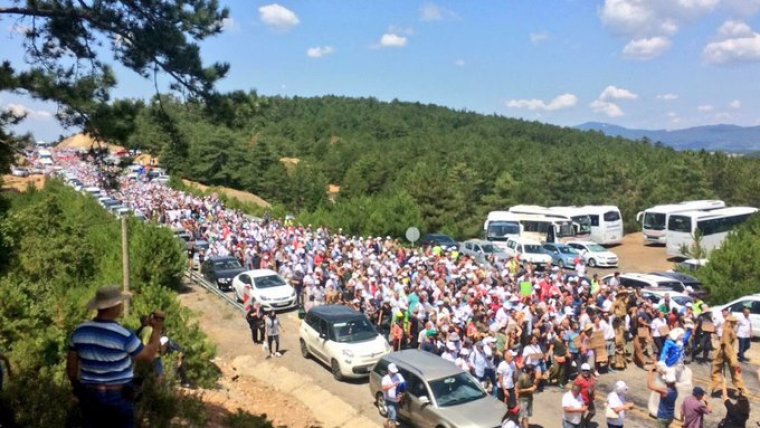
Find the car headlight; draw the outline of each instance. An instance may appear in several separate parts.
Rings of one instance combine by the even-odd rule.
[[[350,350],[345,349],[343,350],[342,351],[342,355],[350,359],[354,357],[354,353]]]
[[[228,283],[230,282],[230,278],[219,278],[218,282],[219,281],[221,283]]]
[[[260,300],[265,301],[267,301],[272,300],[268,297],[264,296],[260,296]]]

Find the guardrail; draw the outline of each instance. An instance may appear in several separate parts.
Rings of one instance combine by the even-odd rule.
[[[217,295],[219,297],[234,308],[242,312],[246,312],[243,305],[222,291],[214,284],[212,284],[199,274],[188,269],[185,273],[185,277],[194,283]]]

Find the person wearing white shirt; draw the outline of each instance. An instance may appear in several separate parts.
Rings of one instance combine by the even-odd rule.
[[[381,385],[384,399],[387,410],[388,423],[398,426],[398,421],[399,405],[405,389],[405,380],[399,371],[395,363],[390,363],[388,366],[388,373],[381,379]]]
[[[573,384],[572,389],[564,394],[562,398],[563,420],[562,428],[580,428],[583,415],[587,409],[580,393],[582,388],[577,384]]]
[[[607,415],[607,423],[609,428],[621,428],[624,426],[625,414],[625,410],[631,410],[634,406],[634,404],[630,402],[625,402],[625,395],[628,390],[628,386],[622,380],[618,380],[613,387],[613,391],[608,394],[606,406],[613,413],[617,415],[617,418],[611,418],[609,413],[605,412]]]
[[[738,355],[738,360],[741,362],[745,362],[749,360],[745,356],[745,352],[749,350],[751,342],[751,322],[749,318],[750,314],[750,307],[744,307],[741,315],[737,316],[737,337],[739,342]]]
[[[515,381],[517,374],[517,368],[514,359],[515,353],[511,350],[505,350],[503,354],[504,358],[499,364],[496,370],[498,391],[499,391],[499,399],[506,403],[509,409],[516,407],[515,385]]]
[[[661,328],[667,326],[667,323],[662,312],[656,311],[657,316],[651,321],[650,325],[653,339],[657,348],[657,354],[659,355],[663,347],[664,343],[664,338],[661,332]]]

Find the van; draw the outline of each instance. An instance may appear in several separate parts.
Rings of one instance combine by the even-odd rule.
[[[486,392],[482,386],[474,377],[451,362],[431,353],[415,349],[411,349],[389,354],[379,360],[370,373],[369,388],[380,416],[388,417],[381,384],[383,378],[388,372],[388,366],[392,363],[396,365],[406,384],[405,399],[399,407],[399,417],[413,426],[422,427],[461,428],[497,428],[502,426],[502,421],[508,410],[506,405]]]
[[[543,248],[541,242],[520,237],[511,237],[507,239],[505,253],[511,257],[518,257],[522,263],[530,263],[537,267],[543,267],[548,265],[552,262],[552,258]]]

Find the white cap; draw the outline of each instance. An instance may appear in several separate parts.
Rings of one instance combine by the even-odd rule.
[[[162,346],[167,344],[169,340],[170,339],[166,336],[162,336],[160,339],[160,343]]]
[[[583,363],[581,366],[581,371],[590,371],[591,369],[589,364],[587,363]]]
[[[398,367],[394,364],[396,363],[390,363],[388,366],[388,371],[393,374],[398,373]]]

